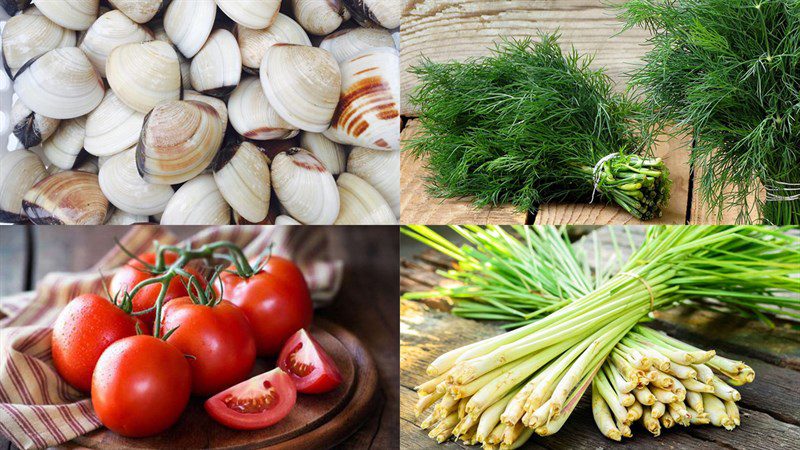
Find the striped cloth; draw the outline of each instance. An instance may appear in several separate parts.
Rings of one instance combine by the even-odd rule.
[[[129,258],[116,246],[92,268],[81,273],[50,273],[39,282],[36,291],[0,298],[0,309],[6,316],[0,323],[0,427],[1,433],[21,448],[45,448],[63,443],[102,426],[92,408],[91,401],[60,378],[52,365],[51,352],[51,327],[62,307],[72,298],[82,293],[103,294],[103,276],[108,281],[117,267],[125,263]],[[289,257],[300,266],[308,282],[316,306],[329,303],[340,287],[344,263],[332,255],[335,241],[331,237],[332,229],[313,227],[251,227],[211,227],[185,241],[195,246],[220,240],[229,240],[242,247],[248,258],[254,259],[272,246],[273,254]],[[177,241],[167,230],[153,226],[138,226],[131,229],[121,241],[126,248],[137,254],[152,250],[153,239],[170,245]]]

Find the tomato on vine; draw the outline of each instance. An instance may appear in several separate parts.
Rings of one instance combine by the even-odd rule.
[[[334,361],[324,350],[321,345],[308,334],[304,328],[294,334],[284,345],[278,360],[278,366],[289,375],[296,387],[298,392],[312,394],[319,394],[333,390],[341,383],[342,377]]]

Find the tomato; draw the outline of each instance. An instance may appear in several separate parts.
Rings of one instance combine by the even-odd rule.
[[[290,376],[296,387],[298,392],[312,394],[317,394],[327,392],[337,387],[342,381],[341,375],[334,361],[327,354],[319,343],[314,340],[305,330],[301,329],[294,334],[284,345],[278,360],[278,365]]]
[[[247,318],[241,310],[230,302],[224,300],[213,306],[195,304],[190,297],[182,297],[171,301],[165,305],[163,312],[162,328],[165,332],[177,328],[166,340],[184,354],[194,356],[189,359],[192,375],[192,393],[207,396],[218,392],[246,379],[253,367],[256,355],[256,346]]]
[[[222,297],[241,308],[249,320],[253,331],[259,356],[271,356],[277,354],[286,340],[299,329],[309,327],[313,317],[313,305],[307,285],[300,271],[292,262],[282,258],[273,256],[263,270],[246,279],[233,273],[223,272],[220,276],[222,287]],[[219,284],[215,284],[215,288],[219,295]]]
[[[154,277],[140,261],[133,259],[115,273],[110,283],[109,290],[112,295],[133,289],[138,283]],[[134,312],[142,311],[154,306],[161,291],[161,284],[154,284],[146,286],[139,291],[132,300]],[[187,296],[188,294],[183,282],[188,281],[184,278],[176,276],[170,281],[164,299],[164,303],[176,298]],[[142,261],[153,266],[156,261],[156,253],[145,253],[137,257]],[[155,310],[141,316],[142,320],[152,327],[155,320]],[[175,253],[165,252],[164,259],[166,266],[174,263],[178,257]],[[186,271],[197,278],[205,286],[204,278],[194,269],[190,267],[184,267]]]
[[[149,332],[148,327],[139,320],[128,314],[105,298],[92,294],[84,294],[72,299],[60,313],[55,322],[52,335],[52,356],[55,367],[60,375],[71,385],[84,392],[90,392],[92,375],[97,362],[104,350],[118,340],[137,334],[136,326],[138,322],[143,333]]]
[[[294,385],[288,375],[279,368],[275,368],[271,371],[261,374],[221,392],[207,400],[204,406],[209,415],[218,422],[228,427],[240,430],[252,430],[264,428],[280,421],[288,415],[296,401],[296,391]]]
[[[118,434],[128,437],[144,437],[160,433],[174,424],[183,412],[190,398],[191,378],[190,368],[185,356],[175,347],[151,335],[140,335],[122,339],[108,347],[99,360],[93,375],[91,394],[92,403],[97,416],[105,426]]]

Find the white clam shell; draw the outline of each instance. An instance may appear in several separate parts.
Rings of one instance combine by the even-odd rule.
[[[335,222],[336,225],[367,225],[396,224],[395,216],[387,202],[378,191],[365,181],[355,175],[348,173],[344,173],[339,176],[337,183],[341,205],[339,214]]]
[[[67,119],[82,116],[93,110],[102,100],[105,90],[101,79],[84,53],[76,47],[67,47],[52,50],[22,67],[18,73],[14,82],[14,90],[27,107],[43,116],[59,119]]]
[[[43,152],[49,161],[59,168],[64,170],[71,169],[74,165],[79,152],[83,149],[85,134],[86,117],[84,116],[78,118],[66,120],[62,122],[55,133],[47,140],[42,144]]]
[[[260,149],[253,144],[245,141],[227,146],[221,150],[214,164],[214,178],[222,195],[235,212],[248,221],[254,223],[262,222],[267,216],[269,208],[271,190],[269,161],[266,155],[262,153]]]
[[[286,215],[279,215],[275,220],[275,225],[302,225],[301,223],[294,219],[290,216]]]
[[[99,0],[35,0],[34,3],[40,12],[54,22],[65,28],[73,30],[85,30],[90,27],[97,17],[99,9]]]
[[[271,25],[281,6],[281,0],[216,0],[217,6],[230,18],[237,23],[249,28],[258,29],[262,29]]]
[[[172,45],[175,50],[177,56],[180,64],[180,68],[182,83],[182,87],[185,89],[191,89],[190,68],[191,60],[185,57],[170,39],[163,27],[163,24],[155,21],[151,23],[153,27],[152,31],[156,40],[162,41]]]
[[[331,141],[319,133],[302,132],[300,139],[300,146],[313,154],[317,159],[321,161],[328,171],[334,175],[338,175],[346,170],[347,156],[343,145]]]
[[[149,216],[143,215],[139,215],[131,214],[121,210],[117,209],[106,219],[105,225],[115,226],[130,225],[138,223],[148,223]]]
[[[174,193],[173,188],[168,185],[160,185],[149,183],[143,180],[136,170],[136,152],[133,147],[109,158],[101,165],[99,173],[99,185],[104,194],[114,206],[120,210],[130,214],[148,216],[163,212]]]
[[[112,6],[121,11],[132,20],[138,23],[145,23],[151,20],[158,12],[162,5],[162,0],[109,0]]]
[[[100,225],[104,223],[108,212],[109,204],[99,187],[96,174],[80,171],[70,170],[56,173],[45,178],[37,183],[23,196],[22,207],[27,217],[36,224],[45,225],[55,224],[72,225]]]
[[[239,84],[242,68],[241,54],[236,39],[231,32],[224,29],[218,29],[213,31],[204,45],[191,61],[190,76],[192,87],[199,92],[218,97],[226,96]]]
[[[340,64],[348,60],[354,56],[369,49],[380,47],[390,47],[394,46],[394,42],[390,33],[386,30],[382,28],[369,28],[357,27],[338,31],[329,35],[320,43],[319,47],[330,52]]]
[[[191,58],[201,49],[211,33],[216,13],[216,8],[213,0],[173,0],[167,8],[164,17],[163,25],[167,35],[185,57]]]
[[[20,142],[26,148],[30,148],[39,145],[56,131],[61,121],[58,119],[49,118],[36,113],[29,109],[23,102],[18,99],[13,105],[11,111],[12,129],[14,134]]]
[[[400,151],[389,152],[358,147],[354,147],[349,154],[347,162],[347,171],[366,181],[382,195],[391,208],[396,219],[400,217]]]
[[[396,0],[343,0],[345,5],[351,12],[356,21],[368,27],[372,23],[388,29],[394,29],[400,27],[401,17],[404,3]]]
[[[342,84],[342,80],[338,64],[328,52],[313,47],[285,44],[277,44],[270,47],[266,53],[260,69],[260,78],[263,90],[272,107],[276,109],[280,116],[294,127],[307,131],[322,132],[328,127],[336,109]]]
[[[2,43],[3,57],[12,75],[28,61],[56,48],[72,47],[76,46],[76,32],[68,30],[53,22],[43,15],[21,14],[8,19],[2,31]]]
[[[292,9],[297,20],[307,32],[316,35],[326,35],[333,32],[342,24],[345,8],[338,0],[292,0]]]
[[[37,183],[49,175],[39,155],[27,150],[17,150],[9,152],[2,151],[0,159],[0,222],[22,222],[26,220],[22,208],[22,199],[26,192]]]
[[[219,190],[212,175],[205,174],[192,179],[181,186],[168,203],[160,219],[161,225],[222,225],[229,224],[231,219],[231,208],[226,202]]]
[[[183,94],[183,100],[192,100],[206,103],[213,107],[217,112],[222,122],[222,128],[224,131],[227,127],[228,121],[228,109],[223,101],[219,99],[208,95],[204,95],[192,90],[185,90]]]
[[[105,67],[108,56],[113,49],[123,44],[144,42],[153,39],[152,33],[141,25],[133,21],[119,10],[112,10],[100,16],[87,31],[79,47],[81,48],[101,76],[105,77]]]
[[[241,135],[248,139],[261,140],[288,139],[297,135],[299,130],[281,118],[264,94],[260,81],[255,77],[245,77],[229,97],[228,104],[229,118],[234,129]]]
[[[283,207],[292,217],[304,224],[328,225],[334,222],[339,212],[339,195],[333,176],[316,157],[306,150],[298,148],[292,148],[286,152],[280,153],[274,157],[272,164],[271,179],[274,190]]]
[[[86,134],[84,145],[85,150],[94,156],[109,156],[117,153],[136,144],[138,140],[144,120],[145,115],[127,106],[113,91],[109,90],[98,107],[87,116],[86,127]]]
[[[277,43],[283,43],[312,46],[311,42],[303,27],[286,15],[278,13],[274,22],[266,29],[253,29],[238,25],[234,29],[240,49],[243,66],[257,73],[267,49]]]
[[[381,47],[362,52],[341,64],[342,82],[341,97],[330,127],[324,134],[330,139],[339,143],[364,147],[380,150],[400,150],[400,119],[399,54],[394,48]]]
[[[162,41],[155,40],[142,43],[130,43],[115,48],[108,57],[106,68],[106,74],[109,84],[119,98],[132,109],[144,113],[148,112],[161,102],[171,100],[176,100],[180,97],[181,83],[180,65],[177,53],[171,45]]]

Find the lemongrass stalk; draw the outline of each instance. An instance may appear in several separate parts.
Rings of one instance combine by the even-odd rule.
[[[445,419],[448,415],[457,411],[459,400],[449,395],[444,395],[440,402],[435,405],[434,410],[434,417],[438,419]]]
[[[683,402],[675,402],[667,405],[669,413],[676,422],[684,426],[689,426],[691,417],[688,413],[687,409]]]
[[[492,444],[500,444],[502,441],[502,437],[507,427],[507,425],[501,422],[493,429],[486,441],[487,443]]]
[[[503,434],[502,440],[502,444],[510,446],[512,444],[518,439],[525,427],[522,423],[518,423],[512,426],[508,426]]]
[[[734,401],[735,402],[741,400],[741,394],[737,390],[733,388],[723,381],[718,377],[714,376],[712,381],[712,385],[714,388],[714,394],[721,399],[724,400]]]
[[[644,427],[651,433],[656,437],[660,435],[661,428],[660,423],[658,419],[653,417],[649,406],[645,405],[644,404],[642,417],[641,419]]]
[[[704,364],[697,364],[690,366],[695,370],[697,374],[697,379],[703,383],[710,384],[714,378],[714,374],[710,367]]]
[[[437,387],[438,386],[445,381],[445,375],[443,374],[439,376],[431,379],[419,385],[415,389],[420,396],[426,395],[435,392]]]
[[[476,433],[476,438],[481,442],[486,440],[486,439],[492,431],[501,420],[501,416],[510,402],[521,389],[522,388],[518,388],[510,392],[504,397],[500,401],[496,402],[486,409],[480,416]]]
[[[705,408],[705,413],[707,413],[711,423],[715,426],[721,426],[731,430],[735,425],[734,421],[727,415],[724,403],[714,395],[710,394],[703,394],[703,401]]]
[[[680,364],[673,361],[670,366],[666,373],[674,376],[680,379],[697,379],[697,372],[691,367]]]
[[[433,392],[433,393],[420,397],[418,401],[415,406],[415,414],[417,418],[426,410],[437,401],[443,397],[444,393]]]
[[[678,399],[678,401],[682,402],[685,401],[687,391],[683,385],[680,381],[676,379],[671,390],[675,393]]]
[[[420,424],[420,428],[425,429],[423,430],[430,428],[436,420],[434,416],[433,412],[427,416]]]
[[[634,389],[633,393],[638,401],[644,405],[648,405],[649,406],[654,404],[657,400],[656,398],[648,388],[647,386],[638,387]]]
[[[465,385],[453,384],[448,385],[450,394],[457,398],[463,398],[473,396],[485,386],[505,373],[515,369],[527,361],[523,360],[519,360],[506,365],[500,366]]]
[[[594,396],[594,391],[598,391],[599,395],[603,398],[607,406],[611,411],[617,422],[624,422],[628,416],[627,408],[619,402],[619,398],[608,381],[603,371],[599,371],[595,378],[594,378],[592,387]]]
[[[627,408],[631,406],[636,403],[636,399],[634,395],[631,393],[627,393],[623,394],[618,394],[618,400],[621,405]]]
[[[465,414],[465,409],[468,399],[464,398],[460,398],[458,405],[457,413],[458,411],[458,416],[459,420],[463,419]]]
[[[459,421],[457,413],[452,413],[443,420],[429,433],[429,437],[433,438],[439,443],[443,442],[451,437],[452,431],[458,422]]]
[[[627,424],[621,423],[617,423],[617,427],[623,437],[627,437],[629,438],[633,436],[632,431],[629,425]]]
[[[660,417],[660,421],[663,428],[667,429],[672,428],[675,424],[676,423],[672,416],[668,414],[665,414]]]
[[[656,401],[651,405],[650,412],[651,416],[655,419],[657,419],[661,417],[666,411],[666,405],[663,403]]]
[[[690,416],[690,425],[705,425],[710,424],[710,420],[707,415],[703,414],[699,414],[692,410],[688,409]]]
[[[519,448],[523,446],[534,434],[534,430],[529,428],[525,428],[512,445],[508,445],[502,444],[499,448],[502,450],[514,450]]]
[[[637,402],[631,405],[628,409],[628,416],[630,419],[630,424],[640,419],[643,413],[643,407],[641,403]]]
[[[640,377],[638,372],[628,361],[616,354],[612,353],[610,356],[610,360],[615,368],[624,378],[630,382],[635,384],[634,388],[639,387],[638,382]]]
[[[659,388],[666,389],[671,389],[675,384],[675,378],[658,370],[652,370],[647,373],[647,377],[652,385]]]
[[[540,423],[534,427],[537,434],[541,436],[546,436],[551,435],[559,431],[566,422],[586,390],[591,386],[592,380],[604,363],[605,356],[611,349],[604,349],[604,353],[598,353],[589,366],[589,370],[585,372],[568,398],[564,403],[562,408],[556,416],[550,416],[548,420],[544,423]],[[620,338],[618,337],[612,342],[616,343]],[[629,331],[626,327],[624,332]]]
[[[662,403],[667,404],[678,401],[678,396],[674,392],[666,390],[653,386],[649,386],[650,392],[654,395],[657,400]]]
[[[605,371],[607,378],[611,381],[615,388],[620,394],[624,394],[629,393],[636,387],[636,383],[626,379],[620,374],[616,367],[612,364],[604,364],[603,369]]]
[[[728,400],[724,401],[726,413],[731,420],[733,421],[735,426],[740,426],[740,415],[739,410],[735,402]]]
[[[706,384],[696,380],[692,379],[685,379],[681,381],[681,382],[688,391],[692,391],[700,393],[714,393],[714,388],[712,385]]]
[[[687,391],[686,395],[686,399],[685,401],[688,406],[692,409],[698,413],[704,413],[704,407],[701,393],[692,391]]]
[[[453,435],[458,437],[463,435],[469,431],[474,429],[477,422],[472,416],[462,416],[459,422],[453,430]]]

